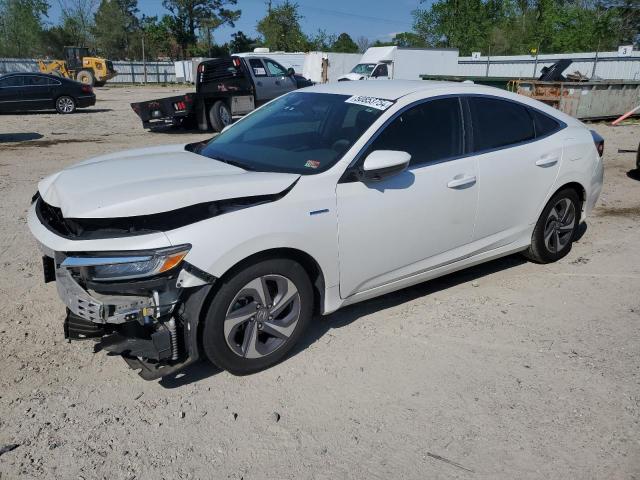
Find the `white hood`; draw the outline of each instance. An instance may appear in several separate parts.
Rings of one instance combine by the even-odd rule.
[[[359,80],[363,80],[367,78],[366,76],[361,74],[350,72],[339,77],[338,80],[354,80],[352,81]]]
[[[65,218],[100,218],[136,216],[164,212],[200,203],[226,199],[279,193],[287,189],[299,176],[295,174],[252,172],[184,150],[185,145],[171,145],[132,150],[96,157],[75,165],[42,180],[38,186],[39,192],[44,201],[53,206],[60,208]]]

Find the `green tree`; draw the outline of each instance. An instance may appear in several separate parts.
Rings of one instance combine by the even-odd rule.
[[[392,41],[392,43],[400,47],[410,48],[414,48],[427,47],[425,39],[421,36],[413,32],[402,32],[395,35]]]
[[[311,51],[329,51],[337,39],[336,35],[332,34],[328,34],[325,29],[318,29],[315,35],[314,35],[308,39],[307,49]]]
[[[302,31],[300,25],[300,20],[303,18],[298,11],[298,5],[287,0],[281,4],[272,8],[265,17],[258,22],[256,30],[263,36],[265,46],[277,51],[303,51],[307,49],[308,45],[308,40]]]
[[[231,40],[228,45],[228,49],[230,53],[235,53],[248,52],[252,50],[258,43],[258,39],[247,37],[241,30],[232,34],[231,35]]]
[[[156,16],[143,16],[140,21],[141,29],[139,34],[144,37],[146,57],[155,59],[163,57],[173,59],[179,58],[180,48],[171,33],[171,19],[167,14],[160,19]]]
[[[133,52],[139,50],[131,45],[137,39],[141,23],[137,17],[137,0],[102,0],[95,15],[95,24],[93,30],[96,46],[102,54],[109,58],[117,59],[132,58]]]
[[[62,28],[66,31],[66,35],[72,40],[71,44],[79,46],[93,47],[94,43],[92,31],[94,15],[98,4],[98,0],[59,0],[62,12],[61,20],[62,22]]]
[[[241,10],[232,10],[227,7],[237,4],[237,0],[163,0],[163,5],[170,13],[170,19],[169,26],[172,34],[176,41],[180,45],[182,56],[185,57],[189,51],[198,41],[198,35],[203,33],[209,38],[209,42],[211,46],[211,33],[214,29],[226,24],[233,26],[241,14]]]
[[[26,57],[40,54],[44,32],[43,27],[43,18],[48,14],[48,4],[43,0],[0,0],[0,55],[8,57]]]
[[[335,52],[346,53],[357,53],[359,50],[358,46],[353,40],[347,33],[341,33],[332,45],[331,50]]]
[[[439,0],[426,9],[418,9],[413,12],[414,20],[414,32],[423,39],[425,45],[440,47],[449,47],[458,48],[463,55],[468,55],[474,50],[478,50],[485,46],[488,32],[487,27],[485,4],[480,0]]]

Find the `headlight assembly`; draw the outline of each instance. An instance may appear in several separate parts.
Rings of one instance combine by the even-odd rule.
[[[152,251],[136,252],[123,252],[122,254],[86,256],[72,256],[65,258],[61,265],[63,267],[84,269],[88,278],[94,281],[114,281],[149,277],[169,271],[179,265],[190,250],[191,245],[182,245],[180,246]]]

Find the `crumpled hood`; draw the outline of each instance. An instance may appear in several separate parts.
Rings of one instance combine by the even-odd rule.
[[[104,218],[137,216],[170,211],[191,205],[219,200],[281,193],[298,179],[300,175],[283,173],[252,172],[187,151],[182,144],[130,150],[96,157],[67,168],[42,180],[37,187],[44,202],[61,209],[64,218]]]

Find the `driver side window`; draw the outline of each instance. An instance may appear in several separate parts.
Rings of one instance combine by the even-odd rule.
[[[286,74],[286,70],[280,65],[273,61],[266,59],[265,62],[268,71],[270,75],[275,76],[285,76]]]
[[[364,158],[370,153],[376,150],[392,150],[408,152],[411,156],[410,166],[425,165],[456,157],[462,155],[463,149],[463,136],[461,106],[458,98],[452,97],[433,100],[420,104],[405,111],[388,124],[371,145],[367,151]]]
[[[388,77],[388,68],[386,64],[381,64],[376,67],[376,68],[374,72],[372,73],[372,77]]]

